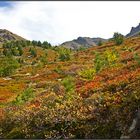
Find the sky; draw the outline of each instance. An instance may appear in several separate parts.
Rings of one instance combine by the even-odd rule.
[[[23,37],[30,40],[34,40],[47,41],[54,45],[58,45],[66,41],[72,40],[78,38],[79,36],[84,37],[101,37],[107,39],[112,37],[114,32],[119,32],[125,35],[130,31],[132,26],[135,27],[140,23],[140,1],[10,1],[0,1],[0,29],[6,29]]]

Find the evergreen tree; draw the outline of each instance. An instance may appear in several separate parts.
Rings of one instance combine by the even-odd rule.
[[[39,41],[38,40],[37,46],[41,47],[42,45],[43,44]]]
[[[121,45],[122,44],[124,40],[124,36],[121,34],[116,32],[115,34],[114,32],[113,39],[114,40],[116,45]]]

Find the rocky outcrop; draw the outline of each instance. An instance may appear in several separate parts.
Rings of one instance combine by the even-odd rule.
[[[135,27],[132,27],[130,33],[127,34],[126,37],[131,37],[136,36],[140,34],[140,22],[139,25]]]
[[[121,139],[131,139],[129,138],[134,139],[139,139],[140,137],[140,110],[139,108],[136,114],[136,117],[134,118],[130,127],[127,133],[129,134],[125,135],[123,135],[122,134]]]

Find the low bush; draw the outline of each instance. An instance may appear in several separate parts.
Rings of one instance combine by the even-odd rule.
[[[96,73],[97,73],[103,69],[107,67],[111,67],[115,65],[116,65],[117,61],[118,61],[119,55],[117,51],[115,50],[106,50],[106,51],[101,54],[102,53],[95,52],[94,65],[94,69],[95,67]]]
[[[13,102],[13,104],[19,105],[31,100],[31,99],[35,98],[33,97],[35,96],[32,88],[28,88],[26,89],[16,97],[16,98]]]
[[[62,61],[66,61],[70,60],[70,56],[71,52],[69,49],[61,47],[61,48],[58,49],[59,57],[60,60]]]
[[[96,74],[96,70],[92,68],[90,68],[79,72],[78,74],[82,77],[89,80],[92,80],[95,74]]]

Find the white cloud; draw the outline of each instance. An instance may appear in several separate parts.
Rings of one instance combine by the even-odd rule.
[[[76,38],[79,36],[98,37],[108,38],[112,37],[114,32],[119,32],[125,35],[129,32],[132,26],[137,26],[140,21],[140,2],[123,2],[119,1],[117,2],[113,2],[105,1],[107,2],[87,1],[76,2],[68,1],[65,2],[61,1],[57,2],[55,1],[51,2],[43,1],[39,2],[35,1],[30,2],[26,1],[27,2],[11,2],[13,7],[0,7],[0,28],[4,28],[9,30],[28,39],[35,40],[42,40],[40,41],[46,40],[53,44],[56,44]]]

